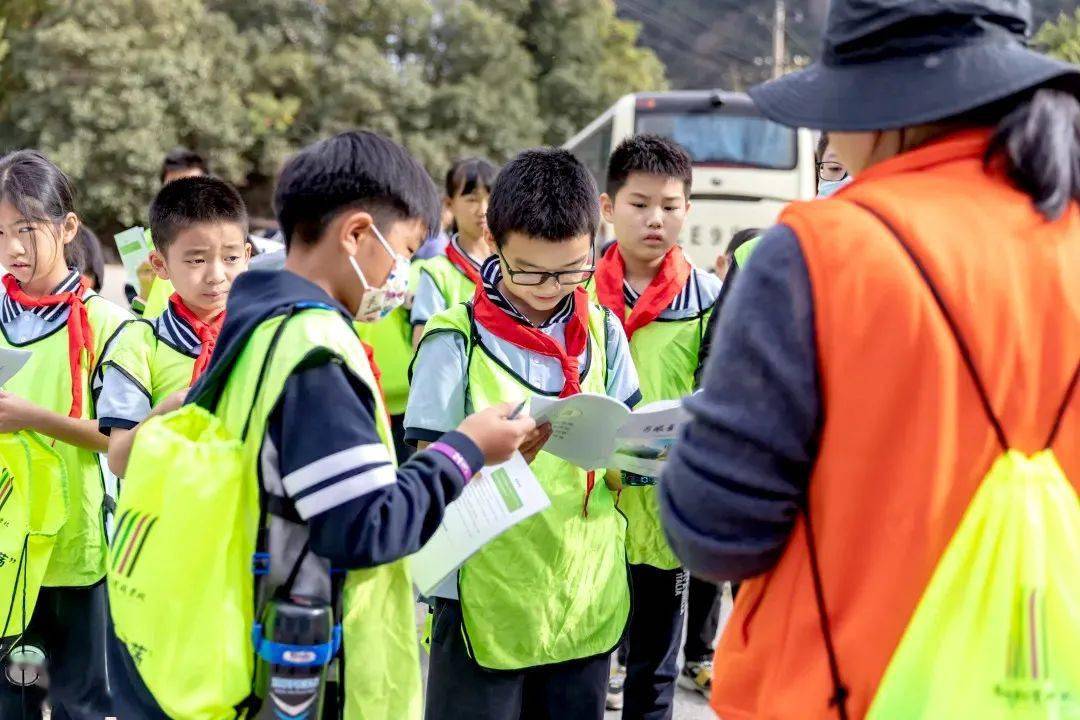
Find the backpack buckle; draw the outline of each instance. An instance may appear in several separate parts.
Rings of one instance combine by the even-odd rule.
[[[256,576],[267,576],[270,572],[270,553],[266,552],[255,552],[252,557],[252,573]]]

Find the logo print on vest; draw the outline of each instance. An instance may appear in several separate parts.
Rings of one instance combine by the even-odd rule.
[[[3,468],[0,472],[0,511],[3,510],[6,504],[13,494],[13,476],[7,468]]]
[[[119,520],[115,543],[112,549],[111,568],[117,574],[124,577],[131,577],[146,541],[158,519],[156,516],[129,509],[122,514]]]
[[[1007,677],[995,687],[995,693],[1007,700],[1012,709],[1018,705],[1055,706],[1060,703],[1073,704],[1069,694],[1055,687],[1053,679],[1049,677],[1049,636],[1047,625],[1045,592],[1038,588],[1030,588],[1017,596],[1010,632],[1009,653],[1007,660]]]

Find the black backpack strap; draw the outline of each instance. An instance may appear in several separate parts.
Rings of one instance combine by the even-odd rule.
[[[835,707],[840,720],[849,720],[846,702],[850,692],[843,681],[827,612],[818,556],[809,507],[809,498],[801,508],[804,516],[812,581],[819,621],[826,649],[833,692],[829,702],[829,707]]]
[[[258,489],[259,509],[255,552],[252,559],[254,614],[257,622],[264,599],[262,595],[264,588],[263,578],[270,572],[270,558],[268,550],[268,519],[269,505],[267,501],[268,496],[260,480]],[[240,438],[242,443],[247,440],[259,395],[269,371],[274,354],[286,326],[298,309],[294,306],[289,308],[272,336],[260,369],[253,395],[252,404],[248,411]],[[234,706],[235,719],[239,720],[254,717],[262,705],[262,700],[254,693],[257,662],[253,662],[253,667],[249,694]],[[214,389],[205,406],[209,412],[215,412],[223,394],[225,381]]]
[[[1050,448],[1055,442],[1064,419],[1064,416],[1076,392],[1076,388],[1080,382],[1080,363],[1079,361],[1068,386],[1063,401],[1056,414],[1055,419],[1045,444],[1045,448]]]
[[[855,201],[851,202],[875,217],[890,233],[909,257],[929,290],[953,337],[962,360],[973,382],[981,404],[1003,451],[1007,451],[1010,447],[1005,430],[994,410],[987,390],[975,366],[972,352],[961,334],[958,324],[945,302],[940,291],[923,263],[903,236],[887,218],[871,206]]]
[[[855,201],[851,202],[872,215],[891,233],[912,261],[924,282],[930,291],[954,338],[962,359],[975,386],[981,403],[1003,450],[1008,450],[1010,446],[1002,424],[993,409],[988,392],[975,367],[971,351],[960,332],[958,324],[946,305],[940,292],[925,266],[910,246],[892,223],[878,211],[868,205]],[[1049,448],[1055,441],[1064,417],[1080,381],[1080,362],[1079,360],[1066,388],[1062,402],[1057,412],[1044,447]]]

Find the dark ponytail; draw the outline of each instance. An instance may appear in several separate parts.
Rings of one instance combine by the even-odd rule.
[[[985,159],[990,162],[1000,155],[1004,159],[1009,177],[1032,198],[1039,211],[1049,220],[1060,219],[1073,201],[1080,201],[1080,101],[1072,94],[1058,89],[1042,88],[1015,105],[999,122]]]
[[[37,150],[17,150],[0,158],[0,201],[6,201],[16,208],[22,217],[32,222],[50,223],[55,226],[62,222],[69,213],[75,212],[75,191],[70,179],[60,169]],[[83,257],[80,249],[74,241],[64,246],[64,257],[69,267],[80,267]],[[37,257],[31,260],[36,265]]]

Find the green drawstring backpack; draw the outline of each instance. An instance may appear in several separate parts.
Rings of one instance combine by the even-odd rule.
[[[169,717],[187,720],[228,720],[245,716],[252,687],[254,661],[251,635],[254,619],[253,559],[260,513],[259,490],[245,475],[244,441],[251,423],[250,414],[241,438],[235,438],[216,415],[197,404],[187,404],[175,412],[145,421],[133,447],[117,506],[116,534],[107,563],[110,610],[116,635],[130,660],[128,669],[136,672],[156,702]],[[279,326],[260,370],[259,388],[288,317]]]
[[[870,208],[860,205],[877,217],[891,231],[915,265],[947,323],[1001,449],[978,488],[937,565],[882,678],[867,715],[872,720],[943,720],[951,718],[1037,720],[1080,720],[1080,500],[1051,449],[1080,379],[1078,362],[1043,450],[1029,456],[1012,448],[957,325],[925,267],[894,227]],[[829,633],[815,557],[811,552],[812,569],[834,686],[834,702],[842,719],[847,717],[839,664]]]
[[[12,434],[0,434],[0,590],[0,640],[19,636],[24,632],[32,616],[43,578],[47,569],[57,534],[68,517],[68,484],[66,467],[61,457],[37,434],[27,430]]]

